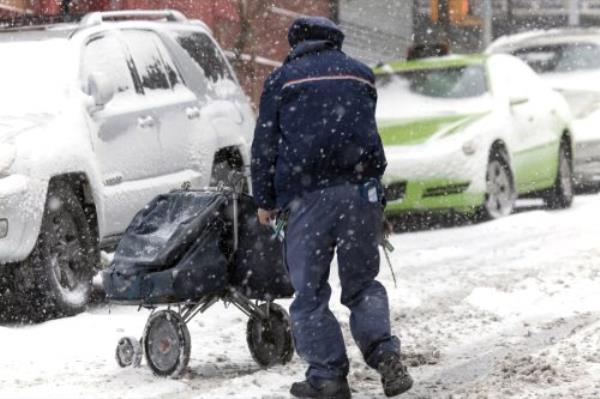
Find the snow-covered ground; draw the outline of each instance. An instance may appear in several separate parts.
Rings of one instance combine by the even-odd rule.
[[[497,221],[477,225],[395,235],[392,241],[398,250],[392,255],[400,286],[394,288],[389,270],[382,264],[381,278],[390,293],[394,331],[402,337],[404,353],[417,384],[405,398],[600,398],[600,194],[577,197],[573,209],[554,212],[531,210]],[[178,381],[154,377],[148,368],[119,369],[114,359],[114,349],[119,336],[140,334],[148,312],[124,307],[98,307],[78,316],[26,327],[0,326],[0,398],[24,398],[287,398],[289,385],[303,376],[304,365],[296,357],[290,365],[264,371],[253,363],[245,345],[245,317],[233,308],[225,309],[219,304],[202,316],[195,319],[190,326],[193,343],[189,371]],[[343,324],[351,359],[350,382],[358,399],[383,397],[377,374],[365,367],[348,333],[347,310],[335,302],[333,309]]]

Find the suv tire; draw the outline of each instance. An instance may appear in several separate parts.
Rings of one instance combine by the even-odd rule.
[[[211,175],[210,186],[214,187],[217,186],[221,183],[225,186],[229,186],[229,176],[232,171],[243,171],[243,165],[238,165],[235,159],[231,159],[219,160],[215,158]],[[249,193],[249,187],[247,179],[246,179],[243,186],[242,191],[244,193]]]
[[[76,314],[84,310],[90,298],[93,272],[99,260],[99,254],[96,237],[87,217],[80,200],[68,184],[61,183],[50,184],[39,237],[32,253],[20,269],[27,275],[22,279],[24,287],[22,294],[24,316],[34,321],[42,320],[55,316],[67,316]]]
[[[223,185],[228,185],[228,176],[231,171],[236,170],[232,166],[228,160],[222,160],[214,163],[212,172],[211,177],[210,186],[216,186],[220,183],[225,184]]]

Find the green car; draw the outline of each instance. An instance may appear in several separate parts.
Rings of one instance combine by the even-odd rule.
[[[451,56],[409,61],[392,62],[375,69],[379,97],[377,111],[378,126],[385,147],[388,164],[384,180],[388,202],[387,213],[392,214],[410,211],[456,211],[469,214],[481,211],[486,218],[496,218],[511,214],[518,196],[543,197],[550,208],[565,208],[571,205],[573,197],[573,149],[568,105],[560,94],[551,90],[526,64],[513,56],[500,54],[488,56]]]

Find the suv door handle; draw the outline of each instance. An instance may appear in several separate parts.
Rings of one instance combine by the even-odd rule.
[[[198,119],[200,116],[201,115],[200,110],[198,107],[192,106],[194,107],[187,107],[185,111],[188,119],[192,120],[194,119]]]
[[[151,116],[145,116],[143,117],[138,117],[138,126],[143,129],[151,128],[155,126],[155,121],[153,117]]]

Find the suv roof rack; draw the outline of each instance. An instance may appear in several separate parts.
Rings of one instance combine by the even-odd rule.
[[[178,22],[183,23],[188,21],[184,14],[176,10],[160,10],[156,11],[152,10],[129,10],[119,11],[93,12],[84,16],[80,23],[80,27],[89,27],[101,24],[107,20],[148,19],[164,19],[170,22]]]

